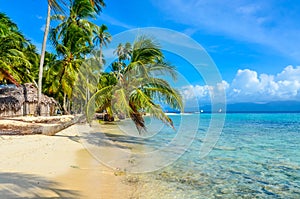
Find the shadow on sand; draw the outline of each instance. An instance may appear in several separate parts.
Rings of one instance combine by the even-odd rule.
[[[140,137],[136,137],[128,135],[122,135],[110,133],[94,132],[96,133],[83,133],[80,135],[80,139],[84,139],[88,143],[92,145],[98,146],[109,147],[116,147],[122,149],[130,149],[134,148],[138,145],[147,146],[152,148],[156,148],[160,146],[160,145],[164,145],[163,143],[159,143],[158,140],[153,139],[149,138]]]
[[[79,192],[72,190],[68,190],[61,188],[61,184],[57,182],[51,181],[36,175],[17,173],[2,172],[0,175],[0,195],[1,199],[22,198],[66,198],[70,199],[81,198]]]

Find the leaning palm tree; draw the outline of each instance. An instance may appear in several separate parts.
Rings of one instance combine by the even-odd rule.
[[[160,104],[167,104],[173,108],[182,110],[183,106],[181,97],[178,91],[171,87],[169,83],[162,78],[157,77],[157,74],[164,75],[170,75],[175,78],[176,76],[175,68],[163,62],[163,54],[159,47],[152,39],[142,36],[135,41],[130,56],[129,62],[122,70],[115,74],[115,71],[111,72],[117,80],[115,83],[101,87],[92,97],[88,105],[87,111],[88,121],[90,121],[95,109],[100,107],[111,109],[113,113],[122,113],[128,115],[134,122],[139,132],[146,129],[145,123],[143,117],[143,112],[147,112],[152,116],[161,120],[165,123],[173,127],[173,122],[164,112]]]

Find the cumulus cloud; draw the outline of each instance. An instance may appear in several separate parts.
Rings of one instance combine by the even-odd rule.
[[[300,100],[300,66],[295,67],[291,66],[287,66],[283,71],[275,75],[269,74],[259,74],[255,71],[247,69],[242,69],[238,70],[236,75],[230,84],[224,80],[216,85],[203,85],[187,86],[182,88],[182,93],[186,101],[191,100],[198,99],[204,101],[208,101],[214,98],[220,98],[225,91],[227,96],[227,101],[232,103],[237,102],[266,102],[288,100]]]
[[[286,79],[293,80],[299,80],[300,74],[300,66],[294,68],[294,67],[290,65],[291,66],[287,66],[282,72],[277,75],[277,80],[288,80]]]
[[[212,99],[216,102],[224,102],[225,97],[225,91],[229,88],[229,84],[225,81],[223,80],[222,82],[218,83],[215,85],[193,85],[185,86],[181,88],[181,93],[187,103],[189,103],[192,101],[198,100],[202,102],[207,102],[211,100]]]

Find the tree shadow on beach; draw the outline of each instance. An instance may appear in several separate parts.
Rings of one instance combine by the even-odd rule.
[[[82,133],[80,137],[80,138],[84,140],[89,144],[101,147],[116,147],[122,149],[131,149],[131,147],[127,145],[125,145],[119,141],[117,143],[117,140],[113,140],[106,136],[106,134],[102,133]]]
[[[123,135],[108,133],[97,132],[95,133],[82,133],[80,137],[85,140],[90,144],[97,146],[110,147],[117,147],[121,149],[132,149],[134,146],[139,145],[145,145],[155,147],[159,146],[158,145],[155,141],[148,138],[129,136],[131,135]]]
[[[59,135],[57,134],[53,136],[58,137],[62,137],[63,138],[64,137],[70,139],[70,140],[75,142],[80,143],[80,137],[76,135],[75,136],[71,135],[72,136],[64,135]]]
[[[61,184],[57,182],[48,180],[39,176],[35,175],[19,173],[14,173],[4,172],[0,174],[0,197],[4,199],[19,198],[66,198],[71,199],[80,198],[80,195],[78,191],[70,190],[65,189],[61,188]]]

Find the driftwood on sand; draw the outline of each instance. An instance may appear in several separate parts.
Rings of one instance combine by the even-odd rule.
[[[82,115],[75,115],[77,116],[70,115],[66,115],[64,116],[41,117],[20,117],[8,118],[0,120],[0,135],[30,135],[37,134],[50,135],[48,136],[54,135],[60,131],[74,124],[84,120],[84,116]]]

